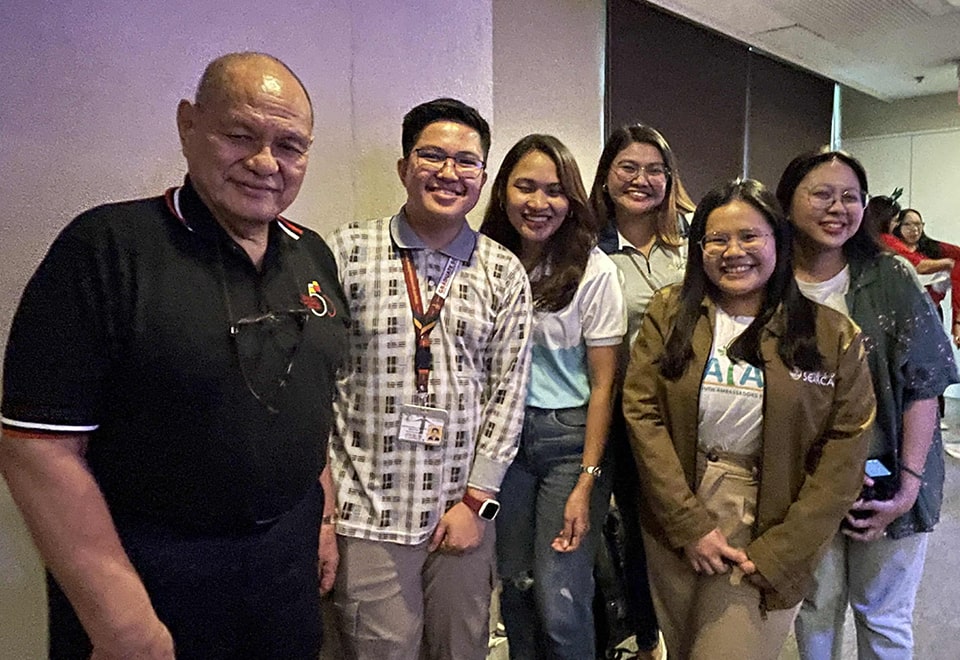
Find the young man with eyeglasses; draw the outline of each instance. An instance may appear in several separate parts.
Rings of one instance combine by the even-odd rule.
[[[158,197],[102,206],[82,214],[62,232],[27,287],[12,326],[5,360],[0,465],[49,570],[50,658],[316,658],[320,644],[319,591],[331,587],[333,566],[317,566],[324,501],[318,478],[324,468],[336,374],[346,351],[347,311],[331,251],[317,234],[279,216],[295,199],[305,174],[314,126],[311,102],[298,78],[279,60],[260,53],[235,53],[213,60],[202,76],[194,102],[180,101],[176,117],[188,172],[185,183]]]
[[[333,592],[345,658],[392,659],[485,658],[487,648],[489,608],[493,580],[495,495],[518,446],[528,375],[528,334],[532,311],[527,277],[521,263],[507,250],[469,227],[465,215],[475,206],[486,178],[485,163],[490,143],[489,126],[475,110],[454,99],[439,99],[416,106],[405,116],[398,174],[407,192],[406,203],[394,217],[344,225],[329,238],[353,321],[350,365],[339,385],[340,396],[334,404],[336,422],[331,441],[331,473],[337,492],[337,537],[340,563]]]

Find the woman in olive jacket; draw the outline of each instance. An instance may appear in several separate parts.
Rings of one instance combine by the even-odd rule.
[[[858,329],[843,315],[804,299],[796,288],[791,269],[791,229],[773,195],[756,181],[734,181],[707,193],[694,215],[690,236],[691,249],[684,282],[660,291],[652,300],[632,352],[624,388],[624,412],[644,494],[642,523],[657,614],[672,658],[777,658],[822,552],[859,493],[875,401]]]
[[[886,473],[880,483],[865,479],[864,496],[853,505],[841,533],[834,538],[815,574],[816,589],[807,595],[795,624],[800,659],[823,660],[841,657],[844,613],[853,609],[859,658],[898,660],[913,658],[913,612],[923,570],[929,535],[939,519],[944,479],[944,459],[938,420],[937,397],[958,378],[950,343],[932,304],[908,263],[881,250],[871,224],[862,221],[868,177],[861,163],[848,154],[826,148],[798,155],[788,164],[776,191],[795,231],[794,269],[798,285],[805,296],[848,314],[862,331],[878,407],[868,457]]]

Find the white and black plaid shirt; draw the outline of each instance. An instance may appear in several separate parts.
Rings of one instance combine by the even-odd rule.
[[[519,260],[504,248],[466,225],[450,245],[438,251],[427,248],[410,227],[402,213],[393,217],[342,226],[327,240],[337,260],[340,280],[350,306],[350,362],[339,383],[339,395],[334,405],[335,425],[330,438],[331,471],[337,492],[338,534],[411,545],[428,540],[444,511],[461,499],[467,484],[495,492],[516,453],[522,423],[529,369],[529,341],[532,309],[528,278]],[[433,359],[427,405],[447,410],[450,416],[440,447],[399,441],[400,406],[417,402],[414,363],[415,336],[399,248],[411,249],[425,307],[429,302],[449,256],[463,261],[430,338]]]

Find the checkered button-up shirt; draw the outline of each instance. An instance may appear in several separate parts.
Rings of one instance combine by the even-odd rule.
[[[402,212],[394,217],[342,226],[329,238],[351,313],[350,362],[340,383],[330,444],[332,476],[336,485],[338,513],[337,534],[413,545],[428,539],[445,511],[461,499],[467,484],[495,492],[517,451],[528,379],[531,300],[527,277],[521,263],[507,250],[465,224],[456,239],[442,250],[431,250],[413,233]],[[424,304],[428,305],[449,256],[463,261],[430,338],[433,366],[430,373],[427,405],[446,410],[450,415],[440,446],[399,440],[401,405],[417,402],[414,362],[415,334],[399,249],[411,249]]]

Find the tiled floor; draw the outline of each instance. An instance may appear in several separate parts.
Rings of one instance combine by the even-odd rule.
[[[930,538],[924,576],[920,589],[915,614],[915,659],[920,660],[943,660],[960,658],[960,575],[956,575],[960,566],[960,459],[946,455],[947,474],[944,492],[944,501],[940,524]],[[943,432],[944,442],[960,443],[960,399],[947,399],[946,421],[950,429]],[[844,639],[843,660],[857,659],[855,636],[852,621],[848,613]],[[796,643],[791,635],[778,660],[798,660]],[[487,660],[508,660],[507,646],[505,642],[491,649]]]

